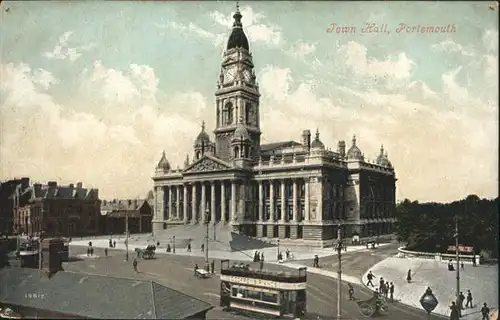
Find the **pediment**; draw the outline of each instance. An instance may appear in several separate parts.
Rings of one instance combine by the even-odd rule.
[[[184,170],[184,173],[210,172],[220,171],[227,170],[231,168],[231,166],[227,164],[223,161],[213,157],[208,156],[204,156],[198,160],[194,163]]]

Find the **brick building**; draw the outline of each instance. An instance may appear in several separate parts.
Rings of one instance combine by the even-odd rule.
[[[0,234],[12,235],[14,228],[14,206],[20,204],[15,202],[16,199],[13,196],[14,193],[21,193],[29,187],[29,178],[22,178],[20,179],[14,179],[2,182],[0,182]],[[17,198],[17,202],[22,199]]]
[[[106,234],[120,234],[125,233],[126,227],[126,216],[128,216],[129,232],[132,233],[150,233],[152,228],[153,202],[151,199],[135,199],[119,200],[115,199],[109,201],[103,200],[101,203],[101,224],[100,229]]]
[[[65,236],[69,237],[99,234],[100,202],[97,189],[84,188],[81,182],[64,186],[57,185],[57,182],[52,181],[45,185],[36,183],[24,190],[15,192],[12,197],[15,203],[14,210],[14,232],[18,234],[25,233],[29,235],[36,235],[42,230],[46,232],[48,236]]]

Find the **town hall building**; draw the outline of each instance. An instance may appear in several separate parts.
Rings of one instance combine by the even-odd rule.
[[[321,246],[331,245],[340,224],[344,237],[366,237],[391,234],[395,207],[395,171],[382,147],[376,161],[366,160],[354,135],[348,147],[344,141],[339,141],[336,151],[329,150],[322,142],[318,131],[303,130],[298,142],[292,140],[266,144],[261,144],[259,88],[248,40],[243,30],[240,12],[238,8],[233,16],[234,23],[222,60],[215,98],[216,127],[211,138],[203,122],[199,135],[195,138],[192,162],[188,156],[182,169],[174,169],[164,152],[156,168],[154,178],[154,201],[153,234],[166,233],[170,225],[199,224],[225,225],[232,231],[263,240],[283,239],[300,244]]]

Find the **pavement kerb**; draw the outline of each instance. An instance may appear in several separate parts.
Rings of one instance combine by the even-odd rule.
[[[366,278],[366,277],[370,270],[374,269],[375,267],[385,261],[385,259],[374,265],[365,272],[360,280],[363,286],[370,291],[375,291],[376,287],[370,287],[362,280]],[[423,311],[423,310],[414,306],[401,302],[396,299],[394,299],[396,300],[390,304],[396,305],[402,305],[411,309],[416,310]],[[432,317],[435,318],[443,319],[447,319],[450,318],[446,316],[438,313],[432,313]]]

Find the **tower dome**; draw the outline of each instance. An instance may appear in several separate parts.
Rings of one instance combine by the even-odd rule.
[[[243,30],[241,20],[242,16],[239,10],[239,5],[237,4],[236,12],[233,16],[234,19],[233,28],[227,44],[227,50],[235,48],[243,48],[249,51],[249,43],[247,38]]]
[[[162,169],[164,171],[169,171],[171,168],[169,161],[167,160],[165,151],[163,151],[162,156],[157,166],[158,169]]]
[[[352,145],[348,151],[347,154],[348,159],[364,160],[364,158],[363,154],[356,144],[356,136],[354,135],[353,134]]]
[[[243,124],[243,120],[241,116],[240,119],[240,120],[233,134],[233,141],[236,140],[242,141],[247,140],[251,140],[250,137],[250,136],[247,130]]]
[[[382,166],[389,167],[391,166],[390,161],[389,162],[387,155],[387,151],[384,155],[384,148],[382,144],[380,151],[380,153],[378,156],[376,160],[376,164]]]
[[[311,145],[311,148],[316,149],[325,149],[325,147],[323,143],[321,141],[319,137],[319,130],[317,129],[316,133],[315,138]]]
[[[206,145],[210,144],[210,139],[208,135],[205,130],[205,123],[203,120],[202,124],[201,131],[197,137],[195,141],[195,145],[197,146],[202,145]]]

